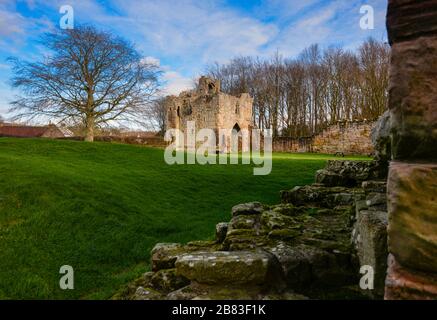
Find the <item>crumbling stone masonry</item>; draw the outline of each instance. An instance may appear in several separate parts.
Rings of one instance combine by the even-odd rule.
[[[370,137],[370,133],[375,121],[361,120],[363,121],[339,121],[335,124],[331,125],[321,132],[313,136],[296,138],[290,137],[274,137],[272,148],[274,152],[308,152],[332,154],[355,155],[369,155],[373,153],[374,149]]]
[[[314,137],[312,145],[312,152],[319,153],[335,154],[335,153],[340,152],[344,154],[367,155],[372,154],[374,150],[370,137],[370,133],[375,121],[362,121],[355,121],[351,122],[345,121],[340,121],[334,125],[331,126]]]
[[[433,0],[414,1],[410,0],[389,0],[387,24],[392,53],[389,100],[392,141],[392,160],[390,164],[388,182],[388,209],[389,215],[388,230],[389,262],[385,293],[385,299],[437,299],[437,147],[437,2]]]
[[[197,89],[183,92],[178,96],[168,96],[166,102],[166,108],[167,114],[166,129],[178,129],[187,135],[187,121],[195,121],[195,131],[206,128],[215,130],[217,141],[217,148],[223,152],[228,152],[231,148],[231,130],[234,129],[238,132],[244,129],[250,131],[252,128],[252,108],[253,100],[248,93],[243,93],[239,96],[234,96],[226,94],[220,91],[220,81],[211,79],[206,77],[200,77]],[[225,129],[229,131],[219,136],[219,129]],[[181,143],[177,142],[180,148],[184,147]]]
[[[216,227],[216,239],[212,241],[196,241],[186,244],[169,243],[157,244],[151,252],[151,270],[115,295],[113,299],[133,299],[137,300],[168,299],[306,299],[310,298],[331,299],[381,298],[383,294],[387,252],[386,242],[385,179],[377,161],[329,161],[325,169],[317,172],[315,184],[281,192],[282,204],[267,206],[257,202],[236,205],[232,209],[232,217],[229,223],[219,223]],[[376,271],[375,291],[371,293],[359,287],[359,271],[362,264],[371,265]]]

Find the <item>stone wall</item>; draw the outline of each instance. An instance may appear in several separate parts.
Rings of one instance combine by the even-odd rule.
[[[374,122],[368,121],[362,121],[352,122],[342,121],[328,128],[314,137],[312,152],[332,154],[339,152],[346,154],[360,154],[367,155],[373,153],[373,148],[370,137],[370,133]]]
[[[272,150],[275,152],[312,152],[313,137],[292,138],[293,137],[275,137],[272,142]]]
[[[410,0],[389,0],[387,23],[390,43],[392,47],[392,55],[389,88],[389,103],[392,143],[392,160],[390,164],[387,189],[389,219],[388,230],[388,243],[389,255],[385,295],[385,299],[437,299],[437,163],[437,2],[433,0],[414,1]]]
[[[310,152],[332,154],[341,153],[347,155],[368,155],[373,153],[374,149],[370,137],[370,133],[374,123],[373,121],[356,121],[352,122],[342,121],[334,125],[330,126],[319,134],[312,137],[293,138],[285,137],[278,137],[273,140],[273,152]]]

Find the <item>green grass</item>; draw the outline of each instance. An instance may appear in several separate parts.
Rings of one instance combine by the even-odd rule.
[[[156,242],[181,242],[212,238],[215,223],[230,220],[230,210],[233,205],[244,202],[257,200],[269,204],[279,203],[279,190],[312,182],[315,171],[323,167],[329,156],[304,154],[275,154],[272,173],[267,176],[254,176],[251,165],[186,165],[170,166],[164,163],[163,150],[127,145],[45,140],[0,138],[0,299],[104,299],[109,297],[124,284],[138,276],[148,268],[149,252]],[[59,268],[63,265],[72,265],[75,272],[75,289],[63,291],[59,287]]]

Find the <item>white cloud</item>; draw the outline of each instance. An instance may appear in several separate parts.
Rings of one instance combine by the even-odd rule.
[[[152,65],[159,67],[160,65],[160,59],[154,57],[148,56],[144,58],[140,61],[143,63],[147,65],[147,64]]]
[[[236,55],[257,55],[261,47],[277,34],[277,27],[272,24],[265,24],[251,17],[242,15],[231,9],[213,1],[196,1],[192,0],[170,1],[137,1],[131,0],[126,1],[116,0],[116,4],[126,17],[125,24],[122,28],[132,30],[133,26],[138,32],[138,38],[143,40],[138,44],[146,48],[152,47],[167,56],[188,57],[196,59],[198,63],[204,63],[216,60],[224,60]]]
[[[0,8],[0,36],[13,36],[25,33],[24,32],[25,20],[20,14],[6,10]]]
[[[257,15],[262,17],[265,16],[274,16],[284,19],[288,18],[297,14],[320,1],[321,0],[263,0],[260,4],[256,10],[255,10]]]
[[[362,38],[373,35],[379,39],[385,35],[384,17],[385,7],[380,0],[367,0],[375,8],[377,32],[368,34],[358,28],[360,1],[333,0],[329,2],[318,0],[263,0],[257,8],[250,12],[235,8],[220,0],[181,0],[177,1],[161,0],[114,0],[105,2],[94,0],[76,0],[72,2],[76,23],[92,23],[103,29],[109,29],[135,42],[145,55],[144,61],[162,66],[166,93],[175,94],[192,87],[193,79],[186,77],[198,73],[208,63],[216,61],[225,62],[237,55],[268,56],[278,50],[285,57],[294,57],[312,43],[343,45],[347,48],[361,42]],[[61,5],[65,4],[65,0],[26,0],[30,9],[52,11],[51,21],[46,17],[39,19],[26,19],[16,11],[15,0],[0,0],[0,49],[7,47],[10,52],[16,52],[31,58],[42,51],[36,44],[32,53],[22,49],[16,42],[29,43],[29,37],[35,37],[38,32],[57,25],[58,10]]]
[[[284,56],[293,57],[297,56],[301,51],[312,44],[317,43],[324,47],[331,45],[341,46],[347,49],[355,49],[366,37],[373,36],[380,40],[385,40],[385,6],[376,0],[369,0],[369,3],[375,8],[376,22],[376,30],[371,32],[361,30],[359,26],[360,12],[359,14],[360,1],[344,1],[340,0],[332,1],[324,5],[320,3],[316,5],[314,1],[308,1],[313,3],[310,10],[303,13],[282,28],[280,33],[265,51],[270,54],[278,49]]]
[[[193,88],[193,79],[188,78],[184,77],[179,73],[174,71],[165,71],[163,75],[163,79],[165,83],[165,86],[162,93],[165,95],[177,95],[183,91],[188,90]]]

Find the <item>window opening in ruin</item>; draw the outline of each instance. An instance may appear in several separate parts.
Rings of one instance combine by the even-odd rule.
[[[209,93],[213,93],[215,88],[214,84],[213,83],[209,83],[208,86]]]

